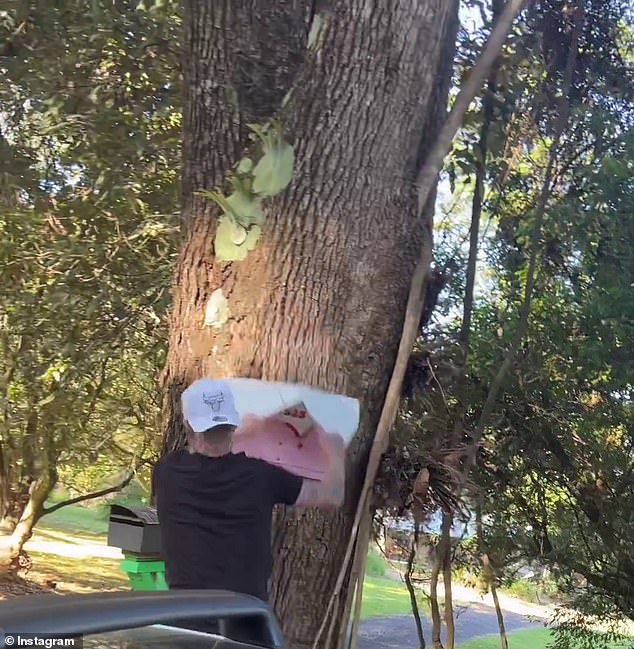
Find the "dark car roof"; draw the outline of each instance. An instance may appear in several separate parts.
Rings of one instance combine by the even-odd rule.
[[[176,628],[159,626],[151,626],[137,629],[133,629],[83,636],[81,645],[82,649],[260,649],[258,645],[244,644],[218,636]]]
[[[267,604],[255,598],[222,591],[184,591],[145,592],[123,592],[68,596],[48,595],[22,597],[0,604],[0,628],[6,633],[33,633],[69,636],[96,634],[159,624],[172,625],[179,620],[204,619],[259,619],[268,636],[265,646],[283,648],[282,636],[274,616]]]

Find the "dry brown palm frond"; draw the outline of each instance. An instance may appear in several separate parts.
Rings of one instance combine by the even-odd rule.
[[[412,512],[418,521],[422,521],[436,511],[441,511],[459,517],[464,516],[464,505],[460,495],[466,491],[465,477],[461,470],[461,460],[469,453],[466,445],[461,447],[429,450],[412,454],[411,449],[392,447],[383,457],[374,492],[376,506],[394,510],[399,516],[408,511]]]

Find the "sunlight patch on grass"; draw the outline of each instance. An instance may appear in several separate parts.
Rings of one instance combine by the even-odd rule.
[[[509,649],[546,649],[551,639],[551,632],[546,629],[531,629],[513,632],[508,634],[509,645]],[[490,635],[478,638],[459,645],[456,649],[499,649],[500,645],[500,639],[498,635]]]
[[[26,577],[39,582],[52,581],[57,584],[57,589],[61,592],[84,592],[108,590],[119,590],[128,588],[128,581],[126,576],[119,567],[119,561],[99,558],[77,559],[47,553],[31,552],[30,555],[33,561],[33,567]]]
[[[411,615],[411,606],[409,594],[405,586],[402,582],[385,578],[366,576],[363,589],[362,618],[377,617],[386,617],[398,615]],[[418,602],[422,615],[427,611],[420,599]]]
[[[31,545],[38,549],[27,549],[33,561],[33,567],[26,577],[42,583],[55,582],[59,592],[86,592],[104,590],[118,590],[128,588],[128,578],[119,568],[120,560],[106,557],[84,556],[91,552],[90,545],[106,545],[106,538],[108,522],[108,508],[104,506],[84,507],[77,505],[70,505],[43,517],[36,527]]]

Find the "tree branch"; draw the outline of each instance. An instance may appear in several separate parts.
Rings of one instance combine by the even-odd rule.
[[[20,37],[23,36],[26,30],[27,20],[21,22],[15,30],[11,33],[9,37],[4,43],[0,44],[0,57],[4,57],[17,56],[19,43],[21,45]]]
[[[135,464],[135,466],[123,480],[114,486],[90,493],[81,495],[58,503],[50,507],[43,508],[42,515],[43,516],[50,514],[62,508],[70,505],[105,496],[112,493],[119,491],[126,487],[133,479],[138,469],[145,462],[140,460]]]
[[[536,279],[537,263],[542,226],[551,194],[553,177],[561,139],[568,123],[570,112],[570,94],[578,53],[578,44],[583,24],[583,0],[580,1],[575,14],[575,21],[561,95],[560,108],[555,126],[555,134],[549,152],[548,161],[540,193],[535,210],[535,218],[529,246],[529,259],[526,282],[522,303],[520,307],[518,327],[505,355],[503,362],[493,380],[472,436],[473,442],[471,460],[475,459],[475,448],[483,434],[514,358],[520,344],[527,332],[534,288]]]

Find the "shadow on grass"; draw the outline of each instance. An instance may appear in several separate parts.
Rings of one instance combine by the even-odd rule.
[[[33,561],[33,568],[26,577],[41,582],[52,581],[56,582],[58,592],[85,592],[107,590],[122,590],[128,588],[128,579],[120,569],[118,561],[100,558],[78,559],[36,552],[31,552],[30,555]]]
[[[77,505],[70,505],[43,517],[37,527],[57,530],[79,535],[103,535],[107,532],[108,520],[108,508],[102,505],[94,507],[85,507]]]

